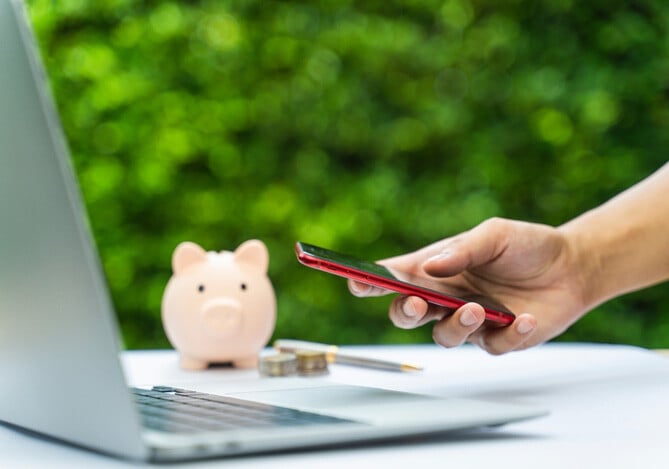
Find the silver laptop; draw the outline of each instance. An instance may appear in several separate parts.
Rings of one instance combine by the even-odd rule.
[[[199,458],[400,437],[506,423],[541,415],[542,411],[502,404],[439,398],[364,387],[346,386],[293,379],[289,388],[283,378],[262,380],[262,391],[217,395],[162,386],[142,390],[128,388],[119,361],[120,339],[110,298],[91,235],[66,145],[23,5],[15,0],[0,0],[0,377],[0,420],[5,425],[33,431],[71,444],[130,459],[160,461]]]

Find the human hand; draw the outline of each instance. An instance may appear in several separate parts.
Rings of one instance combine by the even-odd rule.
[[[492,218],[464,233],[442,240],[412,253],[379,261],[382,265],[418,275],[430,275],[447,285],[463,288],[496,299],[518,315],[509,327],[492,326],[484,322],[485,311],[478,303],[467,303],[455,311],[429,303],[415,296],[398,296],[391,305],[389,315],[395,325],[402,328],[414,328],[435,320],[433,340],[446,347],[458,346],[466,341],[473,342],[492,354],[500,354],[537,345],[559,334],[587,311],[584,276],[575,248],[559,229],[544,225],[497,218]],[[376,296],[392,292],[359,282],[349,281],[349,289],[357,296]]]

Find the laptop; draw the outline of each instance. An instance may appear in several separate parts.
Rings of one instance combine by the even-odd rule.
[[[0,0],[0,376],[0,421],[5,425],[88,449],[128,459],[148,461],[174,461],[378,440],[496,425],[536,417],[544,411],[499,403],[440,398],[367,387],[350,386],[303,378],[257,378],[258,389],[244,392],[208,393],[159,385],[145,389],[130,389],[126,383],[119,358],[121,340],[108,290],[91,234],[65,140],[47,84],[32,31],[23,4],[17,0]]]

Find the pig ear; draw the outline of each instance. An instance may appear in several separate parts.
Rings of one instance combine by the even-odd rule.
[[[172,268],[174,273],[177,274],[181,272],[191,265],[196,263],[205,261],[207,255],[204,249],[195,243],[191,242],[182,242],[176,247],[172,257]]]
[[[269,253],[264,243],[259,240],[248,240],[241,244],[234,252],[236,262],[249,264],[256,269],[266,273],[269,265]]]

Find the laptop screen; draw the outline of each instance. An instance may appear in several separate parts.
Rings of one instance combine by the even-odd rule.
[[[0,388],[0,420],[105,451],[140,457],[144,452],[139,435],[139,427],[117,358],[119,350],[117,328],[101,270],[89,231],[63,136],[22,4],[16,1],[0,0],[0,142],[0,241],[0,374],[8,377]]]

